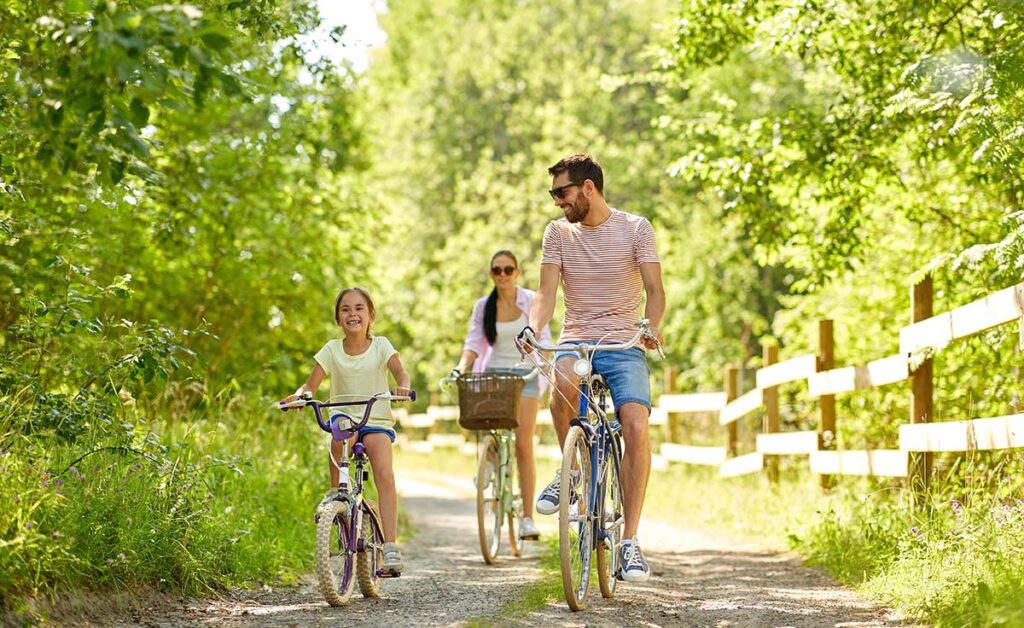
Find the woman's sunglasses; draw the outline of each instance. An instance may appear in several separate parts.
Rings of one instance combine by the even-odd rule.
[[[490,269],[492,275],[496,276],[500,276],[503,270],[506,276],[510,276],[518,269],[513,266],[505,266],[504,268],[497,266],[495,266]]]

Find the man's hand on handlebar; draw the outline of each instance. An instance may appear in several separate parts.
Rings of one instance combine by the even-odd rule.
[[[534,349],[530,342],[531,340],[535,340],[535,331],[528,325],[517,335],[516,344],[524,355],[532,353]]]
[[[644,336],[643,341],[644,346],[649,350],[657,350],[664,342],[664,336],[657,327],[650,327],[648,331]]]

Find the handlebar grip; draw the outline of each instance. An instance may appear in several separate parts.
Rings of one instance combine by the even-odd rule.
[[[416,399],[416,394],[415,390],[410,390],[409,395],[411,401],[415,401]]]

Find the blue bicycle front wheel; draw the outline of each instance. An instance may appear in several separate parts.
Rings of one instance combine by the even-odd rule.
[[[592,479],[590,445],[588,437],[581,427],[573,426],[569,431],[564,442],[559,495],[559,537],[561,569],[564,594],[569,607],[575,611],[583,610],[586,605],[594,545],[595,517],[589,506],[593,501],[594,488]]]

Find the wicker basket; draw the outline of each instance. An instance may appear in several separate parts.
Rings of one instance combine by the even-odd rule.
[[[519,375],[498,371],[460,377],[457,381],[458,385],[460,414],[459,423],[461,427],[471,430],[515,429],[518,425],[518,413],[520,396],[525,384],[523,379]]]

